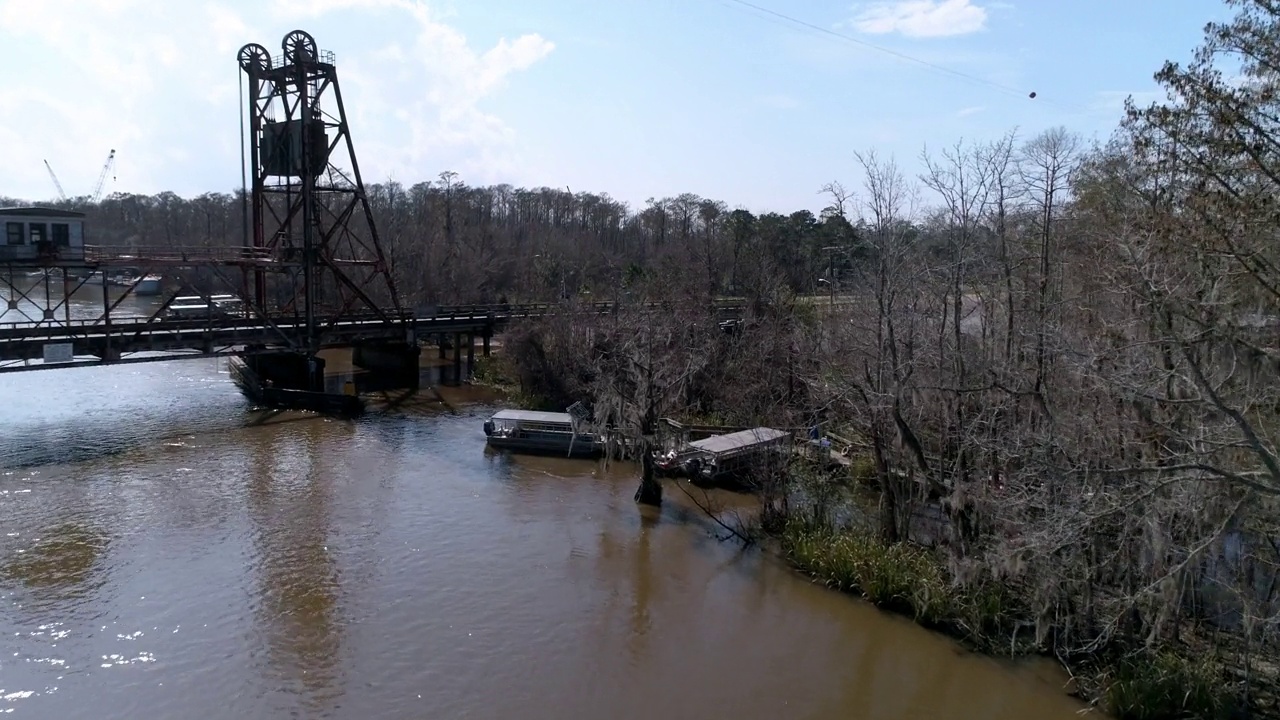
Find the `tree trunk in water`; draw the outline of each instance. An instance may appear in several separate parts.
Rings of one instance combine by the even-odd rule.
[[[635,501],[644,504],[660,506],[662,499],[662,487],[655,476],[652,454],[647,451],[642,454],[642,476],[641,483],[635,494]]]

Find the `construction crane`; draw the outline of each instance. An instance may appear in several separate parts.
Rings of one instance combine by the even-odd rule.
[[[108,157],[102,168],[100,175],[94,189],[91,201],[96,204],[100,198],[106,177],[113,164],[116,151],[111,149]],[[113,180],[115,179],[113,174]]]
[[[44,163],[62,201],[66,201],[67,197],[57,177],[52,168],[46,159]]]

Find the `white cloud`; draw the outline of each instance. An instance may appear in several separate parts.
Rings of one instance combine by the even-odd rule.
[[[0,143],[5,149],[5,173],[0,174],[0,194],[39,201],[56,194],[42,162],[47,158],[69,195],[89,194],[110,148],[117,148],[117,184],[109,181],[105,191],[157,192],[168,188],[183,194],[230,190],[240,183],[238,71],[235,52],[245,43],[257,41],[276,55],[285,32],[300,27],[312,32],[321,48],[337,51],[339,75],[357,152],[367,183],[392,175],[407,182],[431,178],[444,168],[460,171],[469,182],[522,181],[528,178],[512,128],[484,107],[516,75],[543,60],[555,45],[536,33],[497,41],[479,49],[421,0],[182,0],[43,0],[39,2],[0,0],[0,66],[24,68],[22,73],[12,73],[0,98]]]
[[[395,7],[404,8],[416,4],[408,0],[275,0],[271,5],[272,14],[282,20],[292,20],[319,17],[336,11],[354,9],[369,9]]]
[[[973,106],[971,107],[967,107],[962,109],[957,112],[957,117],[967,117],[982,112],[986,109],[985,106]]]
[[[330,9],[391,8],[410,16],[414,35],[408,45],[387,45],[355,60],[362,103],[372,103],[400,120],[400,126],[361,146],[373,149],[375,159],[383,159],[383,174],[408,179],[429,179],[445,168],[458,171],[470,182],[511,181],[526,175],[514,146],[514,133],[502,119],[483,110],[480,103],[503,87],[513,74],[527,69],[553,52],[555,44],[537,34],[525,34],[513,40],[503,38],[485,52],[477,52],[459,30],[440,21],[427,4],[418,0],[322,0]],[[302,0],[276,0],[286,7]],[[378,123],[376,114],[364,118]]]
[[[967,0],[900,0],[896,2],[877,2],[863,6],[861,10],[853,19],[853,26],[859,31],[870,34],[890,34],[897,33],[910,37],[937,37],[963,35],[984,30],[987,18],[987,10]]]

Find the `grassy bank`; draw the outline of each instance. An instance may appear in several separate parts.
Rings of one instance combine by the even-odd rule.
[[[784,554],[796,568],[829,587],[861,597],[882,608],[909,616],[924,626],[951,634],[973,649],[991,654],[1028,654],[1040,651],[1016,589],[995,583],[963,588],[951,578],[943,562],[932,551],[905,543],[887,545],[865,530],[838,529],[792,518],[778,534]],[[1121,656],[1113,652],[1098,655],[1077,668],[1080,695],[1122,720],[1158,720],[1180,718],[1228,718],[1232,713],[1234,696],[1228,690],[1225,668],[1211,657],[1197,656],[1186,648],[1141,649]]]

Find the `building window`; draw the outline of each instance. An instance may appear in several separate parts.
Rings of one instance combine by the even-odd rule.
[[[7,234],[7,244],[12,245],[20,245],[24,244],[24,227],[22,222],[8,222],[6,226]]]
[[[36,245],[48,240],[48,229],[46,224],[42,223],[30,223],[28,226],[31,244]]]
[[[70,245],[70,241],[69,224],[65,223],[55,223],[51,225],[52,239],[55,246],[66,247]]]

